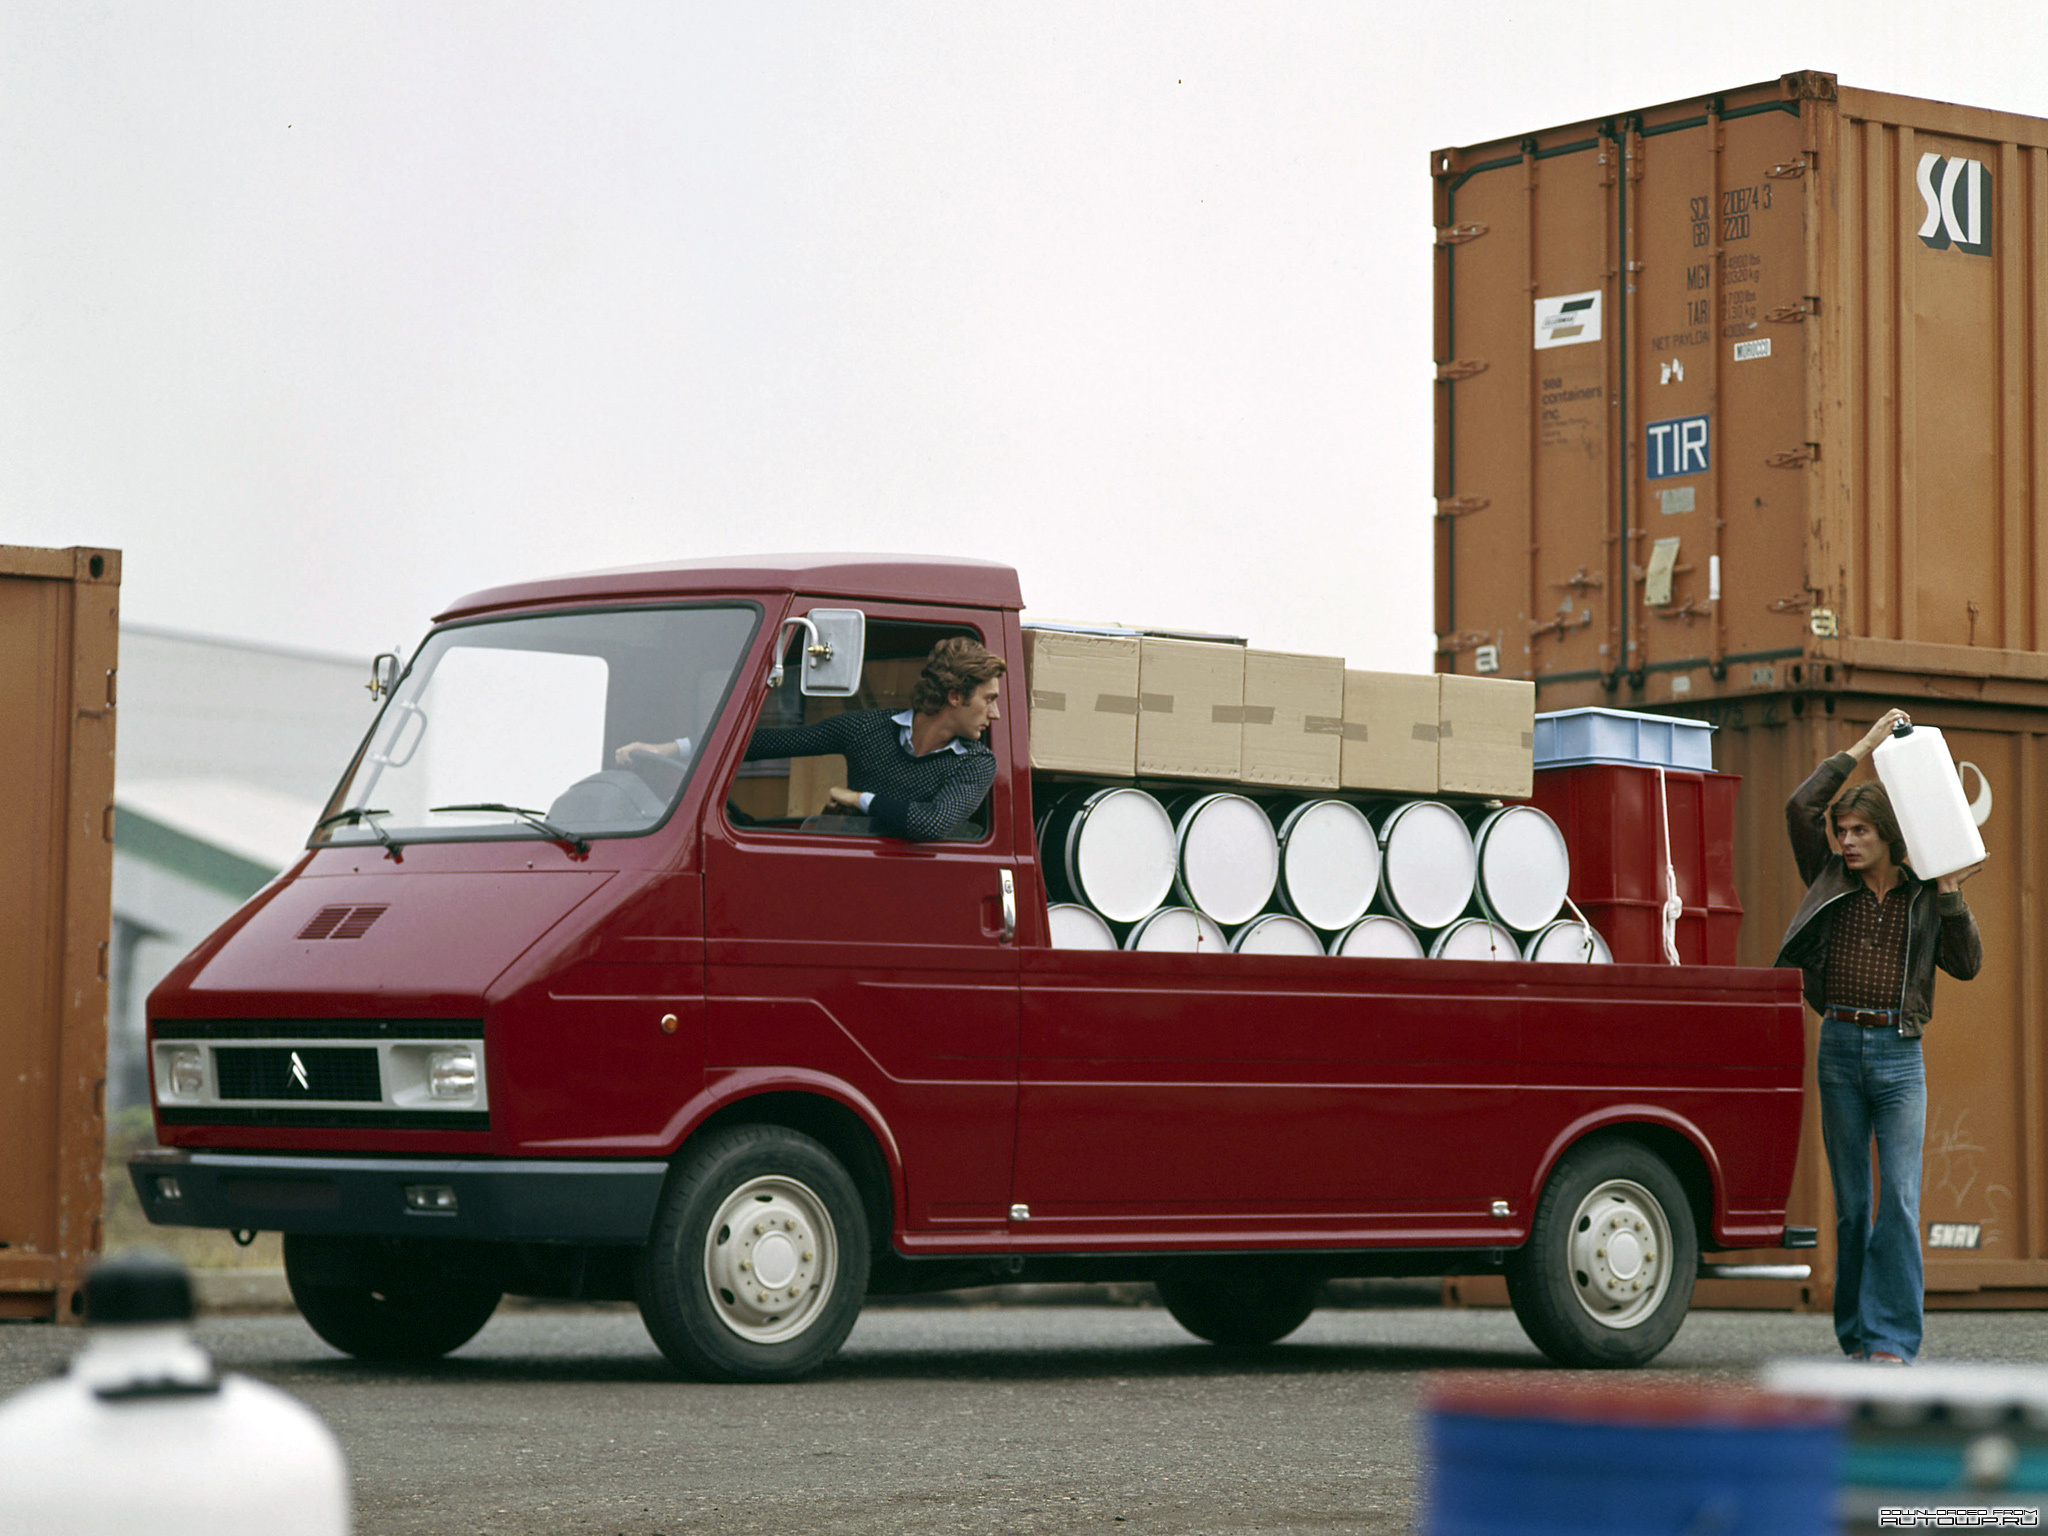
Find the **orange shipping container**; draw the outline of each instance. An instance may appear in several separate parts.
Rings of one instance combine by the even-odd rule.
[[[11,878],[0,882],[0,1057],[9,1069],[0,1076],[0,1318],[76,1318],[85,1269],[99,1250],[114,791],[114,703],[120,558],[116,550],[0,548],[0,719],[0,792],[19,826]]]
[[[1534,678],[1541,708],[1679,702],[1820,685],[1913,696],[1950,692],[2010,703],[2048,696],[2048,295],[2048,121],[1837,86],[1832,75],[1808,74],[1435,154],[1439,670]]]

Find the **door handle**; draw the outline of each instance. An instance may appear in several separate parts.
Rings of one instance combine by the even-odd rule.
[[[1013,872],[1007,868],[999,872],[1001,891],[1001,924],[999,932],[999,941],[1007,945],[1015,939],[1017,913],[1015,886]]]

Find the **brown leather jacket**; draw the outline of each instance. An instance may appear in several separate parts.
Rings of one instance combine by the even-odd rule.
[[[1775,965],[1798,965],[1804,973],[1803,991],[1806,1002],[1818,1012],[1825,1002],[1825,974],[1835,903],[1854,892],[1861,881],[1829,846],[1827,809],[1856,765],[1856,760],[1845,751],[1827,758],[1793,794],[1786,807],[1788,829],[1800,875],[1809,887],[1784,937]],[[1936,966],[1963,981],[1974,977],[1982,963],[1981,941],[1976,923],[1961,892],[1941,893],[1904,867],[1901,874],[1910,888],[1907,945],[1900,1011],[1902,1036],[1919,1037],[1931,1015]]]

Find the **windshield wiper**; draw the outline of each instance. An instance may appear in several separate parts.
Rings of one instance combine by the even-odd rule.
[[[479,802],[429,807],[430,813],[477,811],[503,813],[520,817],[538,829],[550,839],[568,844],[580,855],[588,854],[590,845],[587,839],[557,827],[536,811],[499,802]]]
[[[391,814],[387,808],[353,808],[322,818],[313,829],[317,833],[337,823],[353,825],[366,825],[384,847],[387,856],[395,861],[402,861],[401,844],[392,838],[375,822],[366,819]]]

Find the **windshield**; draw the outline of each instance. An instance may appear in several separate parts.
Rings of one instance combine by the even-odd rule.
[[[587,612],[464,625],[431,635],[399,682],[310,842],[314,845],[636,834],[662,821],[687,784],[695,748],[710,730],[760,614],[749,605]]]

